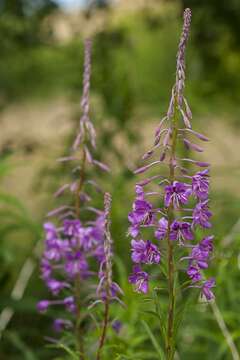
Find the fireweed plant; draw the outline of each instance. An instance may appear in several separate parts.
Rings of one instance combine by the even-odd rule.
[[[87,165],[96,166],[104,171],[108,171],[108,166],[94,159],[92,153],[96,148],[96,136],[94,127],[89,116],[89,97],[91,66],[91,40],[86,40],[85,45],[83,88],[83,93],[81,102],[82,114],[80,121],[79,131],[72,147],[72,152],[69,156],[59,159],[62,163],[68,161],[74,164],[72,170],[75,179],[70,183],[63,185],[54,195],[58,197],[69,191],[71,201],[69,205],[62,205],[48,213],[48,217],[56,217],[56,222],[48,222],[44,223],[45,237],[44,250],[41,261],[41,276],[52,295],[51,300],[42,300],[38,303],[37,307],[40,312],[46,312],[49,307],[57,307],[61,312],[61,318],[54,319],[53,328],[58,332],[74,334],[75,338],[77,358],[86,359],[86,353],[84,347],[84,336],[86,332],[85,321],[87,314],[93,306],[99,303],[104,304],[104,317],[100,332],[96,358],[100,359],[102,349],[104,345],[109,321],[109,307],[112,300],[119,300],[118,295],[122,293],[119,287],[112,279],[112,244],[110,232],[110,222],[109,217],[111,202],[110,194],[105,194],[103,211],[89,205],[91,198],[86,189],[93,188],[93,192],[101,193],[99,184],[93,180],[87,178]],[[90,268],[98,263],[98,274]],[[93,295],[93,279],[95,279],[95,290]]]
[[[157,166],[165,167],[169,173],[165,176],[156,173],[138,182],[136,186],[136,198],[133,204],[133,208],[128,217],[130,223],[129,234],[132,238],[131,243],[131,256],[134,264],[132,273],[129,278],[129,282],[134,285],[136,291],[145,294],[149,292],[150,270],[150,265],[161,266],[160,273],[167,280],[167,289],[154,288],[154,299],[156,299],[156,293],[167,291],[167,309],[163,315],[159,309],[161,300],[157,297],[157,308],[159,312],[161,331],[165,347],[165,355],[168,360],[172,360],[175,352],[179,310],[177,306],[184,296],[183,292],[191,288],[198,288],[202,297],[208,301],[214,298],[212,288],[216,285],[213,278],[205,280],[203,270],[207,268],[213,251],[213,235],[205,234],[201,241],[197,243],[196,232],[200,227],[205,231],[211,228],[210,218],[212,214],[209,210],[209,164],[192,158],[182,158],[177,155],[180,149],[185,146],[189,151],[202,152],[203,148],[194,142],[194,138],[203,141],[208,141],[207,137],[191,129],[192,112],[184,95],[185,79],[185,51],[190,29],[191,15],[190,9],[185,9],[183,28],[178,49],[176,68],[176,81],[172,89],[172,94],[167,114],[161,120],[155,134],[154,146],[142,157],[144,161],[156,156],[152,162],[136,170],[135,174],[145,173]],[[155,195],[160,202],[162,197],[162,207],[157,206],[148,199]],[[148,235],[154,237],[156,241],[143,240],[146,230]],[[149,185],[155,184],[157,191],[146,189]],[[190,167],[184,164],[190,164],[196,169],[193,174]],[[185,271],[184,281],[179,281]]]

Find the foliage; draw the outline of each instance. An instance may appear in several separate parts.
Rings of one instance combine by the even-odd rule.
[[[154,313],[156,304],[146,296],[143,300],[133,292],[127,281],[130,270],[129,243],[126,236],[128,226],[126,216],[130,209],[133,196],[133,178],[129,169],[135,161],[135,154],[143,153],[147,119],[154,118],[154,122],[165,107],[174,75],[174,59],[177,41],[176,35],[179,25],[177,7],[170,13],[156,14],[154,10],[140,12],[136,15],[128,14],[118,22],[111,23],[95,36],[93,59],[93,100],[100,106],[92,115],[99,132],[99,159],[108,158],[113,165],[111,183],[108,179],[104,185],[113,195],[112,230],[117,257],[115,274],[125,294],[124,301],[127,305],[125,309],[114,307],[111,316],[122,320],[123,327],[118,335],[111,329],[104,355],[104,360],[152,360],[161,358],[161,335],[158,330],[160,318]],[[1,95],[1,106],[24,99],[30,102],[36,96],[46,100],[57,94],[71,95],[75,102],[79,98],[81,86],[80,70],[82,66],[82,39],[74,39],[68,44],[49,43],[49,38],[43,38],[40,34],[41,22],[45,15],[36,12],[23,16],[11,9],[0,16],[0,44],[3,54],[0,59]],[[42,236],[39,214],[32,215],[21,200],[0,190],[0,203],[1,309],[10,304],[15,313],[2,339],[0,358],[16,360],[21,359],[71,359],[68,349],[56,349],[43,338],[45,334],[55,335],[48,329],[56,313],[52,312],[44,316],[37,315],[35,307],[36,302],[47,295],[36,270],[32,276],[22,300],[16,301],[9,297],[24,261],[31,255],[34,245]],[[236,117],[239,111],[235,97],[240,90],[238,10],[239,2],[229,1],[225,9],[223,1],[188,1],[183,3],[193,8],[193,36],[194,42],[187,61],[190,72],[189,76],[194,82],[186,88],[197,115],[208,112],[216,118],[221,109],[228,111],[229,103]],[[214,226],[216,238],[216,253],[210,275],[215,275],[217,284],[216,293],[217,304],[240,353],[239,280],[239,248],[240,244],[239,227],[234,227],[240,219],[239,193],[224,191],[222,186],[221,192],[213,188],[212,206],[216,211],[214,217]],[[232,358],[225,338],[210,307],[205,304],[191,305],[186,313],[186,320],[180,324],[178,354],[180,359],[206,359],[227,360]],[[40,186],[44,179],[49,194],[58,187],[61,178],[68,173],[68,169],[52,170],[46,167],[36,174],[36,193],[42,190]],[[1,159],[0,164],[0,176],[11,176],[9,159]],[[61,152],[65,154],[73,135],[63,144]],[[92,332],[92,337],[87,340],[92,344],[98,332],[97,325]],[[205,120],[200,118],[200,127],[209,126]],[[76,124],[78,117],[77,112],[72,122]],[[164,288],[159,295],[164,300]],[[232,113],[228,113],[228,120],[232,120]],[[232,240],[226,245],[226,237]],[[227,169],[221,169],[221,173],[226,173]],[[17,5],[23,2],[15,1]]]

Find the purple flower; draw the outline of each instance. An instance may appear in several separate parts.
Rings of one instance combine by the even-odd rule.
[[[199,245],[197,245],[193,247],[192,250],[190,257],[191,263],[193,262],[201,269],[206,269],[208,266],[208,262],[209,252],[207,251],[202,250]]]
[[[122,289],[120,287],[116,282],[112,282],[111,285],[110,290],[110,294],[112,298],[116,298],[117,294],[121,294],[122,296],[123,292]]]
[[[144,191],[142,186],[138,185],[136,185],[135,190],[136,194],[136,198],[140,200],[143,200],[144,198]]]
[[[47,285],[49,289],[52,293],[54,295],[58,295],[61,290],[66,287],[70,287],[69,286],[66,282],[62,282],[54,279],[51,279],[47,280]]]
[[[63,304],[65,305],[67,310],[70,312],[74,313],[76,311],[76,307],[74,297],[72,296],[70,296],[68,297],[63,300]]]
[[[133,262],[138,263],[153,264],[153,263],[157,264],[160,262],[160,258],[161,256],[159,251],[156,245],[155,245],[148,240],[146,241],[141,240],[135,241],[137,240],[133,240],[131,241],[132,249],[132,258]]]
[[[165,207],[169,207],[172,203],[175,209],[179,209],[181,205],[183,205],[187,204],[189,196],[191,195],[191,190],[189,186],[189,185],[180,182],[174,181],[172,185],[167,185],[165,188],[165,197],[164,201]]]
[[[212,291],[211,292],[211,288],[215,287],[215,280],[216,279],[212,278],[208,280],[203,283],[201,291],[202,291],[202,295],[204,295],[208,301],[214,299],[214,295]]]
[[[129,232],[132,236],[131,247],[131,259],[135,265],[128,281],[135,285],[137,292],[147,293],[150,275],[141,269],[142,264],[160,263],[160,255],[165,257],[170,265],[174,259],[187,260],[186,270],[190,287],[200,288],[207,299],[214,297],[210,288],[214,286],[212,281],[203,282],[202,270],[207,268],[213,249],[213,236],[207,236],[198,243],[194,245],[186,243],[195,239],[194,231],[198,225],[204,228],[211,228],[210,219],[212,215],[208,208],[209,182],[209,163],[186,157],[179,156],[178,149],[182,141],[188,149],[198,152],[203,152],[202,147],[188,139],[188,135],[195,136],[200,140],[207,141],[207,138],[191,129],[192,112],[184,95],[185,81],[185,55],[186,45],[189,35],[191,19],[191,10],[187,8],[184,12],[184,23],[177,54],[176,81],[172,88],[172,94],[166,115],[161,119],[155,135],[155,140],[152,147],[143,155],[142,160],[146,162],[133,173],[137,174],[143,174],[147,171],[163,164],[168,169],[166,176],[162,176],[160,170],[141,180],[136,188],[136,198],[133,205],[133,209],[128,218],[131,224]],[[143,233],[139,236],[140,229],[145,226],[153,228],[156,239],[163,240],[164,251],[160,254],[158,247],[142,237]],[[169,265],[169,276],[167,280],[168,284],[174,281],[174,273],[180,271],[177,263],[175,269]],[[164,202],[163,209],[159,207],[159,187],[164,186]],[[191,164],[202,169],[191,176],[191,169],[183,164]],[[170,304],[173,294],[174,284],[170,288],[168,300]],[[151,195],[156,197],[152,204],[145,200]],[[177,115],[183,120],[182,126],[174,120]],[[144,194],[143,188],[153,186]],[[177,241],[181,248],[172,241]],[[181,259],[180,253],[185,253]],[[155,159],[149,160],[153,155]],[[178,252],[179,256],[174,257]],[[172,308],[169,307],[169,314]],[[186,284],[181,284],[184,288]]]
[[[96,245],[103,243],[103,229],[99,228],[101,227],[94,226],[90,226],[83,229],[80,239],[80,242],[84,250],[84,251],[88,251],[96,247]]]
[[[187,222],[180,222],[176,220],[175,219],[171,225],[170,238],[172,240],[177,240],[181,242],[181,240],[193,240],[194,237],[192,232],[191,229],[191,224]]]
[[[71,220],[65,219],[63,225],[63,230],[64,234],[68,236],[75,237],[79,236],[79,235],[81,228],[81,222],[78,220]]]
[[[105,218],[104,214],[100,214],[102,215],[99,215],[95,221],[95,228],[99,230],[99,232],[101,235],[102,237],[104,233],[105,219]]]
[[[65,266],[65,270],[67,274],[71,277],[75,277],[75,276],[80,274],[82,275],[86,272],[88,268],[88,264],[82,252],[78,251],[75,254],[71,253],[67,254],[66,259]]]
[[[50,304],[51,303],[47,300],[40,300],[42,301],[38,302],[37,306],[37,310],[40,312],[44,312],[47,311],[48,308]]]
[[[84,283],[90,274],[95,276],[95,272],[91,272],[89,269],[90,264],[95,265],[97,259],[100,263],[104,261],[111,263],[111,258],[104,253],[105,248],[106,228],[109,230],[110,222],[106,225],[106,213],[102,210],[89,205],[91,198],[88,192],[88,184],[92,186],[98,193],[102,192],[101,187],[92,179],[87,179],[85,168],[81,164],[81,159],[86,159],[86,165],[90,163],[97,166],[103,170],[108,170],[104,164],[95,159],[95,155],[91,151],[95,149],[96,143],[95,139],[96,137],[94,126],[90,120],[89,111],[89,97],[91,66],[91,41],[87,40],[85,46],[83,88],[81,103],[82,114],[80,119],[79,130],[69,156],[58,159],[62,162],[68,161],[74,164],[72,168],[72,174],[78,172],[76,178],[60,187],[54,196],[60,197],[68,188],[74,197],[73,200],[71,195],[70,203],[62,204],[58,207],[47,214],[48,217],[55,217],[57,221],[56,226],[50,222],[44,223],[44,228],[46,235],[44,245],[44,250],[41,262],[41,276],[49,290],[55,298],[52,302],[44,300],[38,304],[38,308],[41,312],[47,310],[48,306],[59,306],[64,307],[65,313],[68,311],[72,313],[73,324],[67,320],[61,319],[56,319],[54,326],[55,330],[59,331],[73,327],[80,326],[79,321],[79,302],[76,301],[75,296],[78,295],[84,299],[90,299],[91,293],[83,294],[79,294],[78,284],[75,280],[81,276],[81,285],[90,292],[93,285],[84,287]],[[112,282],[112,269],[110,265],[105,267],[105,274],[102,281],[108,280],[109,287],[112,298],[121,290],[116,283]],[[138,200],[142,199],[144,195],[142,190],[139,186],[136,190]],[[83,312],[83,317],[85,309],[81,308],[81,317]],[[77,165],[74,161],[80,161]]]
[[[197,282],[201,280],[202,278],[202,276],[200,272],[199,273],[199,268],[195,266],[191,265],[190,265],[187,271],[188,276],[190,277],[193,282]]]
[[[105,259],[104,248],[103,244],[101,244],[97,246],[94,250],[93,255],[95,256],[99,263],[100,263]]]
[[[156,231],[155,232],[155,237],[160,240],[164,239],[167,233],[168,227],[168,222],[164,217],[160,219],[158,223],[158,227]]]
[[[52,273],[52,267],[50,263],[47,259],[43,258],[42,257],[41,264],[41,275],[42,279],[46,280],[45,281],[50,278],[50,277]]]
[[[148,291],[148,285],[149,275],[145,272],[141,270],[140,266],[137,265],[133,267],[133,272],[129,277],[129,281],[130,283],[135,285],[135,288],[138,293],[142,293],[146,294]]]
[[[56,228],[54,224],[50,222],[48,222],[44,224],[44,228],[46,236],[46,241],[50,241],[56,239],[58,237]]]
[[[100,279],[100,281],[99,285],[97,289],[97,295],[100,296],[103,301],[105,301],[107,298],[106,286],[105,281],[106,283],[106,278],[105,274],[101,274]],[[110,286],[109,293],[110,298],[114,299],[115,298],[116,298],[118,294],[123,294],[123,292],[122,290],[117,283],[113,282],[112,282]]]
[[[118,320],[116,320],[112,322],[112,327],[114,331],[115,331],[118,335],[121,330],[122,326],[122,322]]]
[[[104,238],[104,233],[105,219],[103,215],[100,215],[95,222],[93,227],[91,228],[90,237],[94,246],[97,244],[103,244]]]
[[[152,203],[151,205],[148,201],[141,199],[143,200],[136,199],[133,205],[133,211],[129,213],[128,218],[131,224],[131,226],[129,230],[130,235],[134,237],[138,235],[139,231],[139,227],[142,225],[151,225],[153,222],[154,216],[153,218],[152,209]]]
[[[214,236],[210,235],[212,236],[208,236],[204,238],[203,239],[199,244],[199,245],[202,250],[202,251],[206,251],[211,252],[213,251],[213,240]]]
[[[212,214],[209,210],[208,204],[208,200],[204,200],[206,201],[200,202],[198,203],[193,211],[193,224],[195,225],[197,224],[205,228],[210,228],[211,226],[211,222],[210,224],[209,220],[212,215]]]
[[[95,237],[93,235],[92,237],[93,227],[91,226],[87,226],[89,227],[82,228],[80,233],[79,236],[79,240],[80,244],[82,247],[84,251],[88,251],[96,245]]]
[[[205,200],[208,198],[209,188],[209,169],[205,169],[205,170],[199,172],[195,175],[192,178],[192,191],[199,200]]]
[[[193,247],[191,253],[189,257],[186,258],[190,260],[190,265],[194,264],[197,268],[204,269],[208,267],[209,256],[213,249],[213,243],[212,245],[213,236],[209,236],[204,238],[203,239],[198,245],[197,245]]]
[[[56,332],[60,332],[64,330],[65,329],[69,329],[73,327],[73,325],[71,321],[70,320],[62,319],[55,319],[53,325],[53,327]]]
[[[51,240],[51,243],[46,246],[46,251],[45,249],[44,255],[47,260],[55,261],[59,261],[61,258],[61,240],[53,239],[55,240]]]

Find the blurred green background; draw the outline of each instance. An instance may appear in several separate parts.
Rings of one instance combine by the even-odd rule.
[[[28,360],[62,358],[46,346],[45,335],[51,334],[51,315],[39,315],[35,310],[37,300],[48,296],[38,272],[39,239],[41,247],[43,218],[56,203],[51,195],[69,175],[68,168],[57,164],[55,159],[67,153],[78,124],[82,81],[83,38],[93,37],[93,70],[91,88],[91,105],[92,119],[98,131],[98,156],[112,167],[111,176],[105,176],[104,188],[113,194],[112,227],[117,263],[115,274],[126,294],[127,310],[119,310],[119,316],[124,324],[122,332],[115,341],[123,355],[116,355],[115,359],[155,359],[154,355],[144,355],[145,349],[152,349],[152,345],[140,320],[141,301],[127,283],[130,266],[129,245],[127,216],[134,196],[134,178],[132,171],[139,162],[139,157],[152,143],[154,128],[166,110],[174,78],[176,53],[181,26],[181,11],[187,6],[193,10],[193,18],[190,42],[187,52],[187,67],[186,94],[193,111],[193,128],[202,131],[211,138],[203,157],[212,164],[212,204],[216,251],[210,272],[217,280],[216,296],[217,312],[209,306],[197,306],[190,309],[180,334],[179,359],[239,359],[240,347],[240,252],[240,194],[239,189],[240,153],[240,4],[239,0],[115,0],[81,1],[80,7],[72,7],[75,1],[31,0],[0,0],[0,265],[0,329],[4,329],[0,341],[0,360],[24,359]],[[219,327],[219,317],[223,319],[236,348],[231,351],[226,340],[226,336]]]

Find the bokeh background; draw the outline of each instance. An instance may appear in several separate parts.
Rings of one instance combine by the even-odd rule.
[[[28,360],[61,358],[45,345],[44,335],[51,333],[51,315],[39,315],[36,311],[36,301],[48,296],[38,274],[38,253],[41,246],[43,218],[56,203],[52,194],[69,175],[68,167],[56,164],[56,158],[67,153],[77,127],[80,113],[83,55],[83,38],[93,37],[93,71],[91,89],[91,106],[92,118],[98,132],[98,156],[112,167],[111,175],[104,177],[104,188],[113,194],[112,227],[117,263],[115,272],[126,294],[127,310],[118,314],[125,325],[117,342],[125,354],[115,359],[155,359],[154,355],[142,357],[134,355],[140,349],[152,347],[139,320],[138,298],[127,284],[127,278],[130,268],[129,240],[126,236],[127,217],[134,195],[134,178],[132,171],[139,163],[139,156],[151,145],[155,127],[166,110],[174,78],[176,50],[181,29],[181,15],[184,7],[189,6],[193,12],[192,30],[187,55],[187,82],[186,93],[193,112],[193,128],[204,131],[211,139],[204,156],[212,165],[211,192],[216,251],[210,274],[215,276],[217,281],[216,295],[217,311],[208,306],[197,306],[189,310],[186,321],[180,335],[181,339],[179,350],[180,359],[239,359],[236,351],[240,352],[240,252],[240,193],[239,189],[240,161],[240,2],[236,0],[94,0],[90,1],[56,0],[0,0],[0,257],[0,330],[0,360],[24,359]],[[234,356],[219,325],[219,317],[223,320],[236,347]]]

